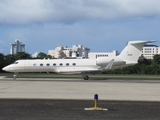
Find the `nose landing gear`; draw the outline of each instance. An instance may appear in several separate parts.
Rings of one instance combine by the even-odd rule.
[[[15,81],[18,75],[18,73],[14,73],[13,78]]]

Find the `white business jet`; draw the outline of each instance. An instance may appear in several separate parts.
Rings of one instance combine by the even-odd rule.
[[[145,44],[148,43],[155,42],[155,40],[152,40],[148,41],[129,41],[126,46],[123,50],[118,56],[112,57],[99,57],[96,59],[45,59],[25,60],[18,60],[16,61],[12,64],[7,66],[2,69],[3,70],[7,72],[11,72],[16,73],[13,75],[13,79],[16,79],[18,73],[23,72],[48,72],[46,73],[53,72],[63,74],[76,74],[78,73],[83,75],[81,76],[85,79],[83,80],[88,80],[89,78],[87,74],[92,73],[94,74],[103,72],[103,71],[111,69],[120,68],[128,66],[131,66],[137,63],[138,60],[142,49]]]

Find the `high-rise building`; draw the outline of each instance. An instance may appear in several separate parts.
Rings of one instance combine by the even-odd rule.
[[[10,54],[16,54],[18,52],[25,52],[25,44],[24,44],[17,39],[16,38],[15,43],[11,44],[10,50]]]

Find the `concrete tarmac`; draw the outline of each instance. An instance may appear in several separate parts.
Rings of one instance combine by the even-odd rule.
[[[117,79],[95,80],[89,80],[87,81],[79,79],[60,79],[38,78],[16,78],[18,79],[14,80],[11,78],[1,78],[0,81],[0,98],[8,98],[35,99],[65,99],[92,100],[94,95],[94,94],[98,94],[100,100],[115,100],[136,101],[160,101],[160,80],[121,80]]]

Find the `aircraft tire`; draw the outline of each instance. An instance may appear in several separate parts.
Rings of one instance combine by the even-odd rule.
[[[85,75],[84,80],[88,80],[89,78],[90,77],[86,76]]]

